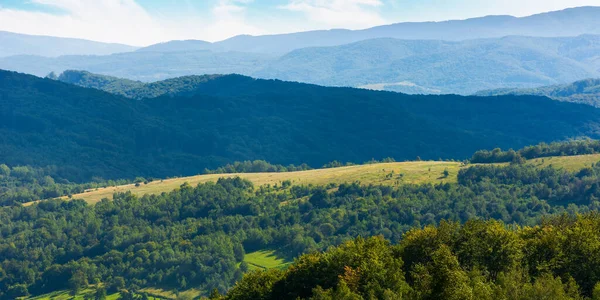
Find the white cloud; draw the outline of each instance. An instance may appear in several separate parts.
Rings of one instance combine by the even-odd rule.
[[[191,16],[184,16],[177,18],[163,18],[151,16],[147,11],[133,0],[31,0],[38,4],[54,7],[65,12],[57,14],[37,11],[18,10],[0,7],[0,30],[29,34],[82,38],[105,42],[114,42],[135,45],[145,45],[177,39],[200,39],[214,41],[244,33],[253,34],[260,34],[265,32],[257,27],[248,24],[245,20],[245,6],[253,0],[220,0],[211,10]]]
[[[148,44],[164,38],[167,34],[158,23],[153,20],[142,7],[132,0],[32,0],[34,3],[55,7],[65,12],[60,14],[54,14],[43,12],[28,11],[0,8],[0,30],[32,34],[85,38],[105,42],[117,42],[131,44]]]
[[[205,38],[212,41],[220,40],[241,34],[250,34],[257,35],[267,33],[262,29],[250,24],[246,19],[246,5],[250,4],[254,0],[220,0],[216,6],[212,10],[212,22],[203,30]]]
[[[279,7],[279,8],[297,12],[301,12],[305,14],[311,22],[315,22],[330,28],[342,28],[355,29],[381,25],[387,22],[376,9],[384,4],[379,0],[293,0],[287,4]]]

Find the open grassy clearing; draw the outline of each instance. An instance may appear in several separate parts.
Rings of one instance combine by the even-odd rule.
[[[148,299],[153,300],[172,299],[176,299],[179,297],[186,299],[193,299],[201,295],[200,291],[193,289],[180,292],[178,296],[173,292],[152,288],[146,288],[139,291],[148,294]],[[84,300],[86,296],[91,296],[95,294],[96,290],[92,288],[88,288],[82,290],[75,295],[71,295],[70,292],[65,290],[28,298],[22,298],[29,300]],[[113,294],[107,295],[106,300],[117,300],[121,293],[115,293]]]
[[[358,181],[362,184],[379,184],[396,186],[403,184],[411,184],[456,182],[458,171],[464,166],[458,162],[422,161],[415,162],[402,162],[362,165],[294,172],[272,173],[247,173],[225,174],[214,174],[159,180],[137,186],[133,184],[98,189],[80,194],[73,195],[73,199],[82,199],[93,204],[105,198],[112,199],[114,193],[130,191],[136,195],[155,194],[172,191],[186,182],[193,186],[199,184],[217,180],[224,177],[234,177],[238,176],[252,181],[256,186],[269,185],[279,185],[283,181],[289,180],[294,185],[325,185],[329,183],[346,183]],[[551,157],[528,160],[528,163],[539,167],[552,166],[558,168],[563,168],[569,171],[575,171],[600,161],[600,154],[575,156]],[[448,177],[443,176],[444,169],[449,171]]]
[[[589,167],[593,164],[600,162],[600,154],[591,154],[589,155],[569,156],[559,157],[555,157],[539,158],[530,160],[526,163],[541,167],[551,166],[553,167],[562,168],[568,171],[572,172],[580,170],[586,167]]]
[[[30,300],[84,300],[86,295],[94,295],[96,289],[85,289],[80,291],[80,292],[73,296],[70,293],[70,291],[59,291],[51,293],[29,298],[23,298]],[[106,300],[117,300],[120,295],[118,292],[113,294],[107,295]],[[154,299],[156,298],[149,297],[149,299]]]
[[[160,289],[154,288],[145,288],[140,290],[141,292],[147,293],[150,299],[194,299],[201,296],[202,292],[196,289],[192,289],[181,291],[177,294],[173,291],[168,291]],[[153,298],[152,296],[157,297],[161,298]]]
[[[284,268],[288,266],[291,262],[282,257],[278,255],[276,251],[272,250],[262,250],[254,252],[245,254],[244,259],[245,262],[248,263],[250,270],[259,269],[263,270],[277,268]]]

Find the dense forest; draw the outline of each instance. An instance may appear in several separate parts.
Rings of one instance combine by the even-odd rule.
[[[258,80],[237,75],[219,76],[211,79],[188,77],[155,84],[161,91],[183,86],[192,79],[194,88],[183,93],[142,100],[135,100],[93,89],[83,88],[53,80],[10,72],[0,71],[0,155],[3,163],[11,167],[26,165],[39,167],[54,166],[59,177],[75,182],[89,182],[96,176],[100,181],[120,178],[151,177],[159,178],[200,174],[205,168],[214,169],[238,161],[268,160],[272,164],[321,166],[334,160],[357,163],[389,156],[399,161],[417,159],[465,159],[478,149],[516,148],[539,143],[578,137],[598,137],[599,113],[595,108],[536,97],[512,96],[488,98],[454,96],[414,96],[347,88],[330,88],[311,85],[270,80]]]
[[[515,163],[506,166],[476,165],[460,170],[457,184],[384,186],[365,186],[358,182],[325,187],[282,185],[253,187],[252,183],[238,178],[224,179],[194,187],[186,184],[169,193],[139,197],[128,193],[116,194],[113,201],[104,200],[93,206],[79,200],[48,200],[27,207],[17,206],[0,208],[0,289],[3,299],[64,289],[79,290],[87,285],[102,282],[110,292],[125,288],[133,290],[148,286],[179,290],[197,288],[206,292],[216,289],[222,293],[241,279],[249,267],[244,261],[245,253],[266,249],[275,249],[280,255],[291,257],[323,250],[356,238],[380,235],[396,244],[405,241],[413,228],[440,224],[444,220],[459,222],[495,219],[508,224],[535,226],[551,215],[588,213],[600,209],[600,164],[573,173],[549,167],[540,169],[534,166]],[[575,266],[588,265],[588,261],[561,260],[559,266],[548,265],[546,270],[561,269],[554,276],[562,276],[568,272],[578,287],[577,291],[589,296],[597,279],[591,272],[583,280],[580,273],[570,272]],[[431,273],[436,267],[425,264],[404,274],[418,274],[421,286],[416,286],[413,278],[410,286],[423,294],[423,299],[436,298],[438,280]],[[457,270],[472,275],[474,270],[480,271],[482,284],[496,284],[501,272],[524,272],[529,270],[508,270],[502,261],[498,269],[470,268],[468,264]],[[287,292],[309,297],[316,285],[307,290],[298,291],[286,288]],[[321,284],[324,294],[338,282],[326,282]],[[557,251],[561,249],[549,246],[541,245],[540,251]],[[274,282],[284,276],[272,270]],[[453,245],[446,252],[457,254]],[[557,277],[542,277],[556,283]],[[554,263],[552,257],[548,255],[546,263]],[[589,262],[589,270],[595,268],[593,262]],[[571,277],[561,277],[568,284]],[[405,266],[411,261],[402,258]],[[291,277],[288,283],[297,284]]]
[[[357,299],[446,299],[450,300],[469,299],[528,299],[532,300],[543,299],[563,300],[572,299],[598,299],[600,294],[600,216],[597,212],[575,217],[564,215],[544,220],[541,225],[533,227],[508,226],[504,222],[492,220],[488,221],[474,220],[461,225],[455,222],[441,222],[437,227],[432,225],[407,232],[396,246],[380,237],[356,239],[322,253],[313,253],[302,256],[286,270],[271,270],[267,272],[255,272],[248,275],[224,296],[214,293],[210,299],[252,300],[259,299]]]
[[[312,168],[306,164],[302,164],[298,166],[292,165],[285,166],[281,165],[275,165],[270,163],[263,160],[256,160],[254,161],[235,162],[232,164],[228,164],[222,167],[212,170],[208,169],[204,170],[204,174],[248,173],[273,172],[289,172],[309,170]]]

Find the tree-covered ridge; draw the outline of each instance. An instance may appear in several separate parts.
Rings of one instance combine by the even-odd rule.
[[[488,90],[476,93],[476,95],[481,96],[517,95],[530,95],[545,96],[557,100],[591,105],[596,107],[600,107],[600,79],[587,79],[568,84],[547,86],[535,88],[521,89],[516,88]]]
[[[500,221],[471,220],[462,225],[450,221],[407,232],[396,246],[380,237],[353,240],[322,253],[314,253],[301,256],[286,270],[271,270],[267,272],[254,272],[246,276],[224,296],[213,294],[212,299],[358,299],[579,299],[597,299],[600,295],[600,215],[596,212],[575,217],[564,215],[545,220],[540,226],[522,227],[509,226]]]
[[[515,162],[519,162],[525,159],[530,159],[557,156],[570,156],[592,154],[600,153],[600,141],[596,140],[582,139],[563,142],[553,142],[549,144],[543,143],[525,147],[516,151],[512,149],[505,151],[499,148],[491,150],[480,150],[474,153],[470,160],[471,163],[494,163]]]
[[[92,88],[106,91],[107,92],[124,96],[128,96],[128,92],[130,91],[144,86],[144,82],[136,81],[98,74],[93,74],[86,71],[66,70],[55,78],[53,73],[49,74],[47,77],[51,79],[55,79],[67,83],[87,88]]]
[[[513,164],[508,166],[473,166],[460,172],[458,184],[386,186],[363,186],[358,183],[334,185],[328,187],[302,186],[252,187],[252,183],[236,178],[195,186],[183,185],[173,192],[140,197],[129,194],[117,194],[113,201],[104,200],[93,206],[77,200],[68,201],[50,200],[27,207],[7,207],[0,209],[0,257],[5,258],[0,264],[0,291],[4,291],[3,300],[24,292],[35,294],[64,289],[77,289],[91,283],[102,282],[114,290],[124,287],[135,289],[151,286],[179,290],[193,288],[209,291],[217,287],[222,293],[239,280],[247,269],[243,254],[264,249],[274,249],[290,257],[335,246],[359,236],[382,235],[395,243],[413,228],[438,224],[443,220],[463,222],[474,219],[497,219],[509,224],[536,225],[547,215],[586,213],[600,209],[600,166],[594,166],[575,173],[551,168],[538,169],[533,166]],[[577,280],[586,293],[590,287]]]
[[[392,157],[398,161],[416,159],[466,159],[479,149],[512,148],[581,136],[600,137],[596,129],[600,123],[600,115],[595,108],[528,96],[493,98],[447,96],[414,96],[347,88],[331,88],[288,82],[255,79],[238,75],[221,76],[209,80],[182,78],[154,84],[161,93],[191,84],[197,89],[183,95],[166,96],[139,101],[95,90],[11,72],[0,71],[0,156],[8,166],[26,165],[39,167],[58,166],[57,172],[62,178],[82,182],[98,177],[106,179],[145,177],[161,178],[200,174],[205,168],[214,169],[236,161],[268,160],[271,164],[321,166],[334,160],[358,163],[374,158]]]
[[[257,160],[253,161],[235,162],[232,164],[228,164],[222,167],[212,170],[205,169],[204,174],[213,174],[252,173],[275,172],[289,172],[309,170],[312,168],[306,164],[302,164],[298,166],[292,165],[285,166],[281,165],[274,165],[262,160]]]
[[[201,84],[219,77],[220,75],[188,76],[148,83],[115,77],[91,73],[86,71],[66,70],[56,78],[58,80],[67,83],[87,88],[92,88],[102,90],[114,94],[136,99],[154,98],[165,95],[170,96],[179,96],[193,94]]]

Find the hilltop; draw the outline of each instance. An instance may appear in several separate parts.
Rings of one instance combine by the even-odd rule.
[[[67,70],[58,76],[57,80],[63,82],[87,88],[99,89],[114,94],[134,99],[155,98],[161,96],[176,96],[193,95],[206,82],[217,79],[223,75],[187,76],[150,83],[146,83],[110,76],[95,74],[85,71]]]
[[[306,171],[267,173],[248,173],[212,174],[157,180],[141,184],[130,184],[104,188],[92,189],[83,193],[71,195],[71,199],[83,199],[88,203],[93,204],[105,198],[112,200],[114,193],[130,192],[138,196],[149,194],[158,194],[171,191],[186,183],[192,186],[208,182],[215,182],[221,178],[231,178],[240,177],[253,183],[256,187],[265,186],[281,186],[283,182],[288,181],[292,185],[308,185],[325,186],[329,184],[337,184],[357,182],[364,184],[399,186],[403,184],[415,184],[456,182],[456,177],[461,166],[459,162],[445,162],[429,161],[427,162],[408,162],[382,163],[310,170]],[[445,169],[450,173],[447,177],[443,175]],[[595,157],[600,161],[600,156]],[[24,205],[32,205],[31,202]]]
[[[407,162],[380,163],[292,172],[246,173],[211,174],[156,180],[144,183],[129,184],[111,187],[91,189],[79,194],[73,194],[69,198],[85,200],[88,204],[94,204],[103,199],[112,199],[115,193],[129,192],[138,196],[158,194],[176,189],[185,184],[193,186],[208,182],[215,182],[221,178],[233,178],[240,177],[253,183],[256,187],[273,186],[281,186],[286,181],[291,185],[301,186],[305,185],[326,186],[330,184],[339,184],[356,182],[365,185],[383,185],[395,187],[408,184],[433,184],[456,183],[459,170],[470,167],[459,162],[424,161],[418,162]],[[600,161],[600,154],[590,154],[592,155],[564,156],[529,159],[526,164],[540,168],[551,167],[575,172],[590,166]],[[27,206],[35,202],[30,202],[23,204]],[[66,196],[61,199],[70,199]],[[448,170],[448,175],[443,174]]]

